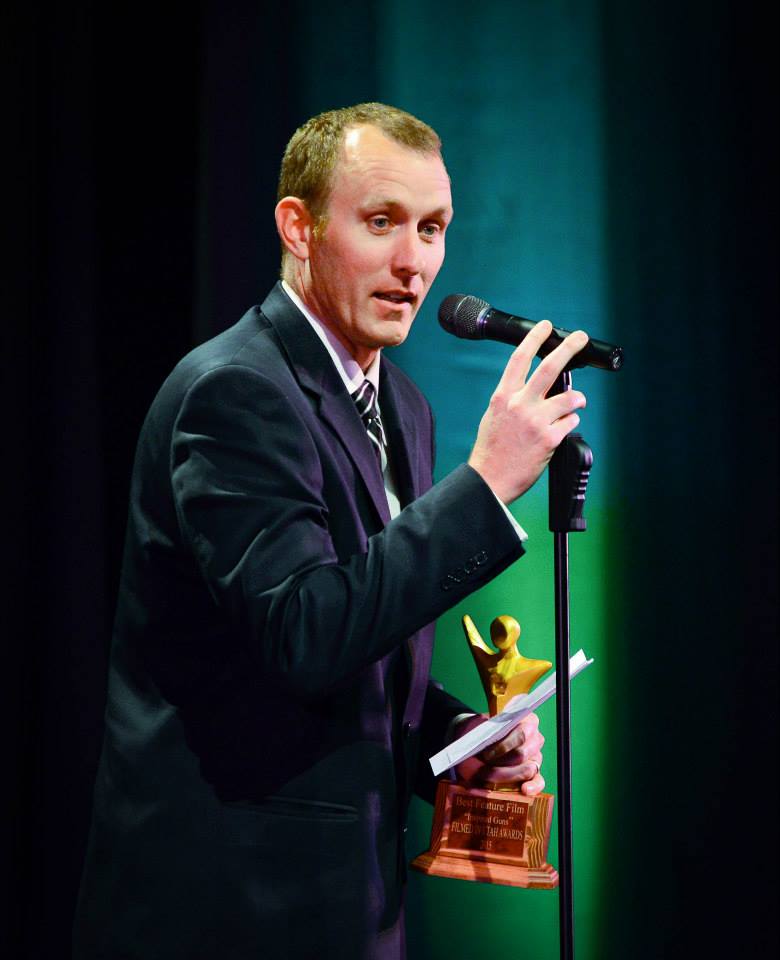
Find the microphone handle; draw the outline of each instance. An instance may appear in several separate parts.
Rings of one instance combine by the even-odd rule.
[[[522,317],[515,316],[490,308],[477,321],[480,337],[515,345],[519,344],[536,324],[532,321]],[[610,371],[619,370],[623,363],[623,352],[621,347],[600,340],[590,339],[587,345],[571,359],[565,370],[570,370],[588,366]],[[551,353],[571,332],[554,326],[551,334],[538,351],[538,356],[544,357]]]

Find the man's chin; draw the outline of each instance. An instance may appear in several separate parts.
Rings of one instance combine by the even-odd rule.
[[[403,343],[409,334],[415,314],[409,317],[400,317],[396,320],[389,318],[383,320],[378,326],[374,326],[370,333],[375,336],[375,348],[397,346]]]
[[[407,323],[402,325],[398,325],[397,329],[389,332],[387,338],[390,342],[389,345],[398,345],[406,340],[410,331],[410,327]]]
[[[409,332],[409,327],[400,327],[396,330],[384,332],[383,336],[377,339],[374,349],[378,349],[395,347],[401,345],[406,339]]]

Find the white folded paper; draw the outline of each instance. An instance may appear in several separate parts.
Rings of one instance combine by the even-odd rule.
[[[434,775],[436,776],[469,758],[503,737],[519,724],[522,719],[552,697],[556,691],[556,678],[554,672],[528,694],[521,694],[513,698],[500,713],[487,719],[481,724],[447,746],[429,759]],[[594,659],[588,659],[581,648],[577,653],[572,656],[569,663],[570,681],[592,663]]]

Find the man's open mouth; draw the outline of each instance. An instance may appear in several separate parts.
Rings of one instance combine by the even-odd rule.
[[[401,291],[397,292],[392,292],[387,291],[383,292],[376,292],[372,295],[377,298],[388,302],[400,304],[401,303],[408,303],[413,304],[416,300],[416,295],[410,292],[405,292]]]

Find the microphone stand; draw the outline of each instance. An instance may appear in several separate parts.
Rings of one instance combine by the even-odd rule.
[[[568,533],[586,530],[586,519],[582,516],[588,479],[593,460],[592,451],[581,435],[574,433],[568,435],[558,447],[549,464],[549,528],[554,534],[555,618],[556,626],[556,688],[559,868],[559,935],[561,960],[574,960],[574,929],[572,855],[570,688]],[[563,371],[549,392],[550,396],[572,388],[571,372]]]

